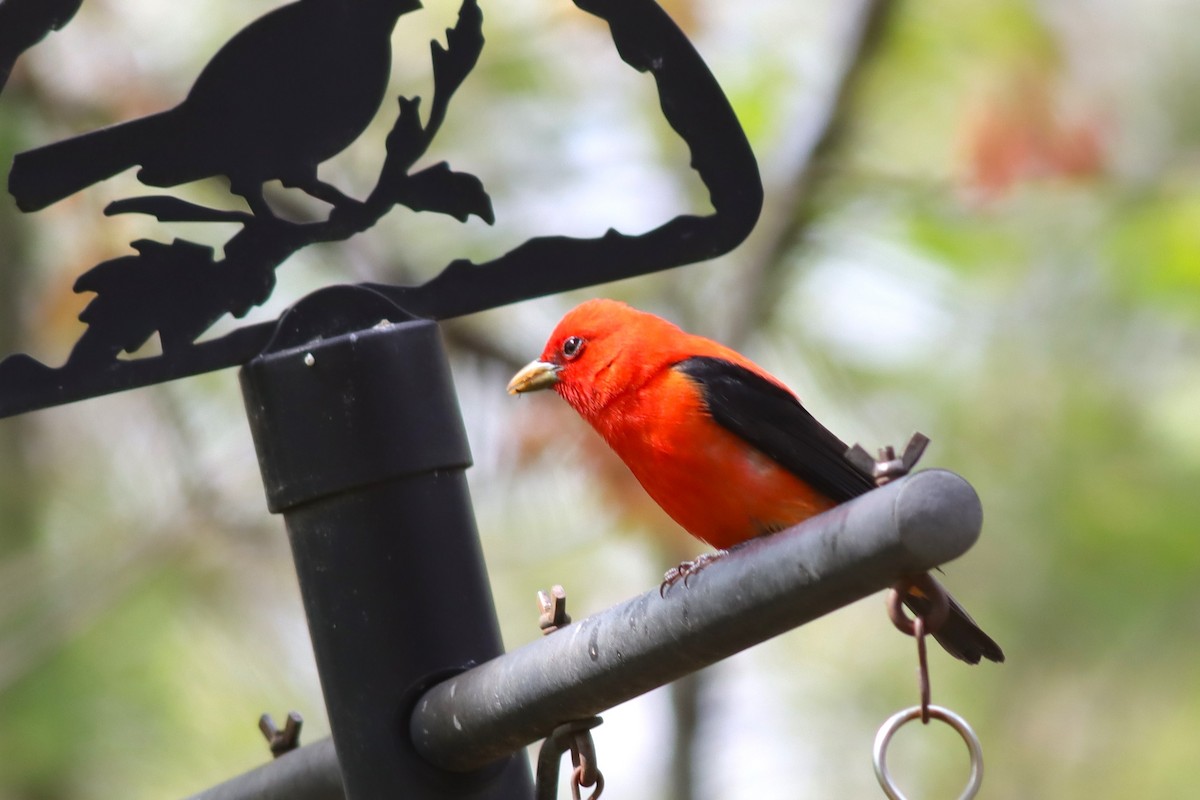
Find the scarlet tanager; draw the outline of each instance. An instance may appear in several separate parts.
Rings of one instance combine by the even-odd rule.
[[[580,304],[559,322],[539,358],[520,370],[507,386],[512,395],[553,387],[605,440],[664,511],[693,536],[720,550],[791,526],[873,489],[875,484],[845,459],[846,445],[819,423],[780,381],[742,355],[718,343],[684,331],[668,321],[614,300],[597,299]],[[934,636],[950,654],[970,663],[1005,659],[1000,648],[951,597],[948,618]],[[923,598],[910,595],[905,601],[920,612]]]

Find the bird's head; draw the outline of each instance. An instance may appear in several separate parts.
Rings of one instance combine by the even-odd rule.
[[[540,357],[520,370],[508,384],[508,393],[517,394],[552,388],[583,416],[590,420],[619,394],[637,389],[660,370],[680,359],[682,341],[688,336],[672,323],[614,300],[596,299],[585,302],[566,314],[550,336]]]

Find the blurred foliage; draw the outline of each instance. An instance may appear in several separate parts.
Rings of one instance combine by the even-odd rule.
[[[934,439],[926,462],[962,472],[982,494],[987,524],[980,544],[946,571],[946,582],[1009,653],[1008,664],[970,668],[934,655],[933,696],[974,723],[987,755],[986,798],[1189,797],[1200,729],[1200,314],[1200,55],[1200,3],[1183,0],[932,0],[891,4],[855,68],[839,74],[855,2],[668,3],[711,64],[751,134],[769,193],[762,227],[741,250],[707,265],[481,314],[445,326],[476,461],[470,478],[507,645],[535,638],[534,590],[563,582],[578,616],[654,586],[663,569],[699,547],[678,534],[578,420],[550,396],[515,402],[502,393],[510,370],[536,354],[558,315],[586,295],[618,296],[737,345],[796,387],[814,413],[850,442],[901,443],[916,428]],[[266,759],[254,722],[262,711],[302,710],[309,741],[326,727],[282,525],[267,514],[232,372],[0,421],[0,800],[180,797]],[[621,66],[602,27],[567,3],[527,0],[491,6],[484,0],[486,49],[429,155],[480,176],[496,201],[496,228],[396,213],[370,234],[292,258],[261,320],[317,286],[339,280],[415,281],[455,256],[492,256],[535,234],[642,230],[705,202],[682,146],[662,123],[649,80]],[[914,698],[912,650],[871,599],[712,668],[700,688],[692,767],[698,798],[877,797],[867,755],[877,724]],[[0,101],[0,162],[26,147],[174,103],[218,44],[275,2],[87,0],[75,20],[20,60]],[[127,174],[28,218],[0,201],[0,345],[60,362],[80,330],[73,277],[139,239],[182,235],[218,245],[230,232],[100,215],[104,203],[135,188]],[[627,798],[667,796],[682,777],[668,773],[671,705],[660,692],[609,713],[596,738],[611,793]],[[892,762],[914,796],[955,796],[966,771],[960,744],[906,728]],[[393,94],[429,92],[428,41],[454,22],[455,3],[432,0],[397,29]],[[351,190],[368,186],[394,107],[387,102],[370,134],[321,170],[324,178]],[[813,151],[806,125],[835,102],[831,134]],[[206,202],[226,202],[222,185],[187,187]],[[302,215],[320,212],[282,191],[273,199]]]

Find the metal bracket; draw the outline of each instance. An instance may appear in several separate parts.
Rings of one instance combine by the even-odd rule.
[[[889,445],[880,449],[878,459],[873,458],[863,446],[857,443],[846,452],[845,457],[854,466],[875,482],[877,486],[881,486],[906,474],[914,468],[931,440],[919,431],[911,436],[905,448],[903,455],[897,458],[893,447]]]
[[[284,728],[280,730],[269,713],[263,713],[259,720],[259,727],[268,742],[272,755],[276,758],[299,747],[299,740],[303,719],[298,711],[290,711],[287,716]]]

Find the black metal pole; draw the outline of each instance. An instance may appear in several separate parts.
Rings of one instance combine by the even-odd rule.
[[[500,655],[502,646],[464,475],[470,456],[446,358],[435,324],[422,320],[390,324],[302,344],[303,334],[293,329],[289,346],[261,355],[243,367],[240,380],[271,511],[285,516],[345,791],[348,800],[475,798],[527,800],[532,796],[531,776],[523,753],[510,754],[471,773],[457,774],[438,769],[416,754],[408,729],[413,705],[429,686],[461,669]]]

